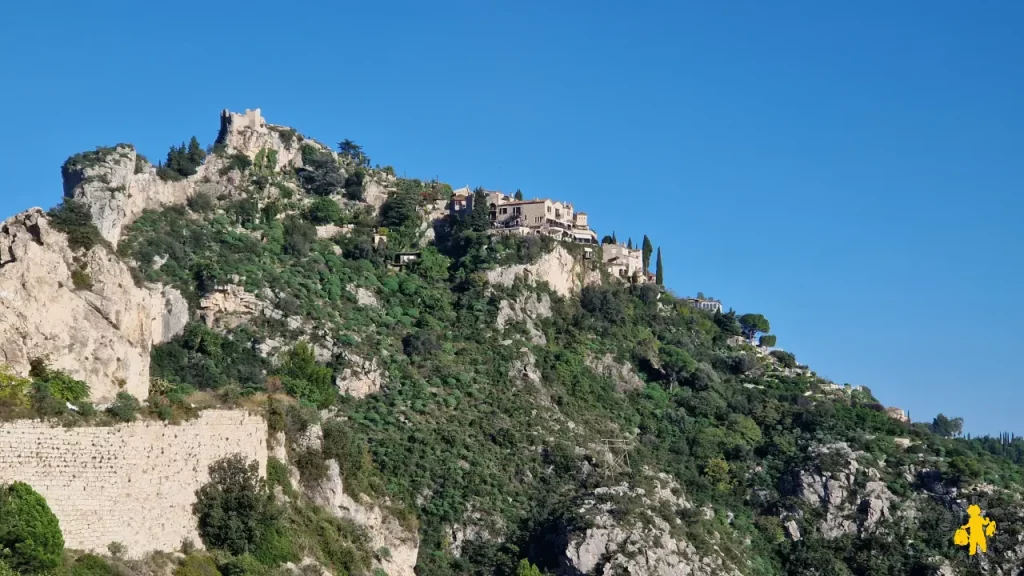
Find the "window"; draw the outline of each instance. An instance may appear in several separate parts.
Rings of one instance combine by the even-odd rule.
[[[538,216],[536,217],[535,218],[535,223],[540,223],[543,221],[543,217],[542,216]]]
[[[507,214],[508,209],[506,208],[501,208],[500,213],[503,214]]]
[[[517,207],[519,206],[513,208],[513,215],[515,215],[517,216],[521,214],[521,207]]]

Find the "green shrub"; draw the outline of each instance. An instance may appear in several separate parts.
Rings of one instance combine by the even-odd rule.
[[[187,146],[184,142],[179,146],[171,146],[165,164],[159,167],[157,172],[159,177],[164,180],[175,181],[196,174],[199,166],[203,163],[206,153],[200,145],[197,139],[193,136]]]
[[[65,198],[63,202],[49,211],[48,216],[53,227],[67,235],[69,247],[73,250],[88,250],[99,244],[106,243],[94,223],[88,206],[77,200]]]
[[[50,510],[44,498],[33,490],[29,485],[19,482],[0,487],[0,549],[8,566],[23,574],[37,574],[49,572],[56,569],[61,563],[64,542],[57,518]]]
[[[72,284],[76,290],[90,290],[93,286],[93,282],[91,277],[83,267],[76,267],[71,274]]]
[[[342,216],[340,208],[336,201],[330,198],[324,197],[318,197],[311,203],[306,212],[307,219],[314,224],[319,225],[329,224],[341,221]]]
[[[141,406],[140,402],[131,394],[122,391],[116,395],[114,403],[109,406],[106,411],[118,421],[127,423],[135,421]]]
[[[204,553],[192,553],[187,556],[183,562],[174,572],[174,576],[221,576],[213,557]]]
[[[2,560],[0,560],[0,576],[19,576],[19,574],[12,569]]]
[[[247,462],[242,455],[235,455],[217,461],[210,466],[210,481],[198,490],[193,510],[198,519],[200,536],[207,547],[225,550],[236,555],[256,552],[267,546],[276,550],[276,543],[266,544],[265,539],[276,539],[279,522],[279,514],[273,500],[273,496],[259,473],[259,467],[257,461]]]
[[[32,384],[31,380],[27,378],[23,378],[14,373],[12,368],[5,364],[0,364],[0,409],[7,408],[27,408],[30,404],[29,392]]]
[[[210,194],[203,192],[198,192],[187,200],[187,207],[194,212],[201,213],[207,213],[212,211],[215,207],[215,202]]]
[[[134,174],[140,174],[144,172],[146,167],[150,164],[147,157],[142,154],[137,152],[136,155],[134,169]]]
[[[287,352],[281,367],[280,376],[285,389],[289,394],[297,398],[311,403],[321,408],[325,408],[333,404],[337,395],[337,390],[333,381],[333,373],[330,368],[317,363],[312,349],[306,342],[300,342],[291,350]]]
[[[49,394],[61,402],[68,402],[75,404],[88,400],[90,393],[90,388],[84,381],[78,380],[61,371],[49,368],[46,359],[35,358],[30,361],[30,376],[38,383],[47,384]]]
[[[68,570],[68,576],[113,576],[117,573],[112,566],[104,559],[93,554],[86,554],[77,558]]]
[[[796,368],[798,364],[796,360],[795,355],[789,352],[781,350],[774,350],[769,354],[778,361],[783,368]]]

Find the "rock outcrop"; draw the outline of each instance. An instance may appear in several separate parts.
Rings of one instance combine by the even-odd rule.
[[[537,345],[543,345],[547,343],[545,335],[537,326],[538,320],[552,316],[550,297],[545,294],[538,294],[532,293],[523,295],[513,300],[502,300],[499,307],[496,324],[499,329],[504,330],[510,323],[521,322],[526,328],[530,342]]]
[[[589,353],[585,360],[587,366],[599,374],[609,378],[614,382],[617,390],[623,392],[640,389],[644,387],[644,383],[629,364],[617,362],[613,354],[609,353],[599,358]]]
[[[103,148],[71,158],[62,169],[64,196],[80,201],[87,205],[102,236],[115,247],[118,243],[123,230],[146,210],[184,204],[198,192],[214,198],[240,194],[238,171],[221,172],[228,162],[223,155],[209,156],[193,176],[174,181],[161,179],[154,166],[139,157],[134,147],[126,143],[110,148]],[[290,165],[301,166],[300,137],[292,130],[266,124],[258,109],[240,114],[223,111],[221,118],[221,127],[218,139],[228,153],[242,153],[252,158],[264,148],[277,151],[277,169]]]
[[[109,401],[122,389],[141,399],[148,397],[150,348],[180,333],[188,318],[188,309],[183,298],[176,290],[158,285],[136,286],[128,268],[106,246],[97,246],[79,255],[73,253],[64,234],[54,229],[41,209],[34,208],[5,220],[0,228],[0,360],[22,374],[28,373],[31,358],[49,357],[52,366],[86,382],[90,386],[92,401],[101,403]]]
[[[375,558],[375,567],[379,567],[391,576],[415,576],[414,568],[417,560],[419,543],[417,534],[403,527],[395,518],[363,496],[357,501],[344,492],[339,466],[335,460],[327,460],[327,474],[324,480],[308,494],[316,504],[322,506],[336,516],[348,519],[365,528],[369,535],[372,549],[377,550],[385,547],[390,553],[389,557]]]
[[[563,562],[563,572],[574,576],[595,574],[606,576],[625,574],[632,576],[688,576],[739,575],[736,569],[723,563],[721,554],[702,557],[693,545],[679,537],[682,520],[678,518],[680,510],[691,507],[686,500],[673,494],[671,479],[664,475],[658,475],[655,480],[656,489],[649,494],[645,490],[624,485],[596,489],[592,498],[586,500],[580,512],[589,519],[590,526],[583,533],[570,534]],[[618,521],[617,508],[622,506],[637,506],[646,518]],[[667,519],[656,513],[659,509],[672,511],[673,518]]]
[[[552,290],[562,296],[568,296],[577,291],[583,286],[583,272],[581,264],[562,246],[556,246],[556,248],[531,264],[521,264],[504,267],[493,270],[487,272],[487,280],[492,284],[508,286],[513,284],[517,278],[524,277],[529,283],[546,282]]]
[[[879,522],[891,516],[890,505],[895,498],[884,482],[880,481],[880,473],[875,469],[862,467],[857,460],[863,453],[852,451],[845,442],[815,447],[812,454],[819,457],[828,456],[832,460],[841,464],[839,469],[828,471],[820,469],[795,471],[785,492],[798,497],[810,505],[820,508],[825,512],[825,520],[817,527],[824,538],[833,538],[848,534],[861,534],[873,531]],[[858,470],[868,479],[861,487],[857,485]]]
[[[339,393],[349,395],[355,398],[362,398],[368,395],[379,391],[384,383],[385,377],[384,371],[379,367],[375,358],[368,361],[347,351],[342,352],[347,363],[341,374],[336,376],[335,381]]]
[[[241,286],[230,284],[224,286],[220,286],[202,298],[198,306],[200,317],[207,326],[223,329],[229,329],[241,324],[256,316],[262,315],[277,318],[284,316],[265,300],[254,294],[248,292]]]

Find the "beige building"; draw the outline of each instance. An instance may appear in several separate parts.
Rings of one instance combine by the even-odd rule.
[[[632,249],[620,244],[606,244],[602,246],[603,262],[609,273],[631,283],[642,284],[648,281],[647,275],[643,268],[642,255],[642,249]]]
[[[517,200],[513,197],[497,191],[485,191],[493,234],[520,235],[543,234],[561,241],[574,242],[586,244],[597,244],[597,233],[590,229],[586,213],[576,213],[571,203],[547,199]],[[474,193],[466,186],[453,192],[450,204],[450,210],[453,214],[464,213],[473,209]]]

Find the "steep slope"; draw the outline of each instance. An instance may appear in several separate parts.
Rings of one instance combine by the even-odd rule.
[[[154,402],[198,392],[221,399],[269,399],[265,408],[276,448],[267,471],[280,499],[296,505],[295,525],[317,524],[296,511],[308,503],[368,528],[375,556],[355,562],[321,557],[317,561],[356,572],[370,566],[396,574],[515,574],[523,558],[548,573],[561,575],[844,574],[1015,574],[1024,550],[1020,529],[1021,441],[1006,439],[965,440],[942,425],[910,424],[890,416],[868,389],[836,386],[783,352],[750,344],[736,314],[703,311],[655,285],[629,286],[601,270],[600,247],[588,259],[580,246],[537,237],[492,237],[482,191],[479,211],[452,215],[441,208],[453,191],[445,183],[396,178],[391,168],[372,168],[363,151],[347,140],[338,154],[286,128],[270,126],[255,112],[223,115],[218,142],[192,174],[179,178],[143,163],[127,144],[70,159],[65,171],[68,202],[80,201],[121,260],[100,244],[87,250],[51,249],[48,294],[58,310],[107,310],[96,298],[136,302],[147,311],[179,292],[187,314],[151,315],[135,328],[115,321],[116,334],[151,362],[135,378],[162,382]],[[980,502],[1000,527],[983,562],[973,562],[951,540],[970,502]],[[64,241],[38,210],[8,221],[15,268],[31,251]],[[91,292],[65,288],[82,260],[91,271],[118,270],[130,295],[114,297],[112,281],[97,282]],[[0,323],[24,342],[46,327],[24,324],[27,308],[16,307]],[[53,348],[67,370],[87,361],[68,346]],[[28,362],[3,348],[20,371]],[[78,371],[91,383],[111,376]],[[134,318],[130,313],[97,313],[99,317]]]

